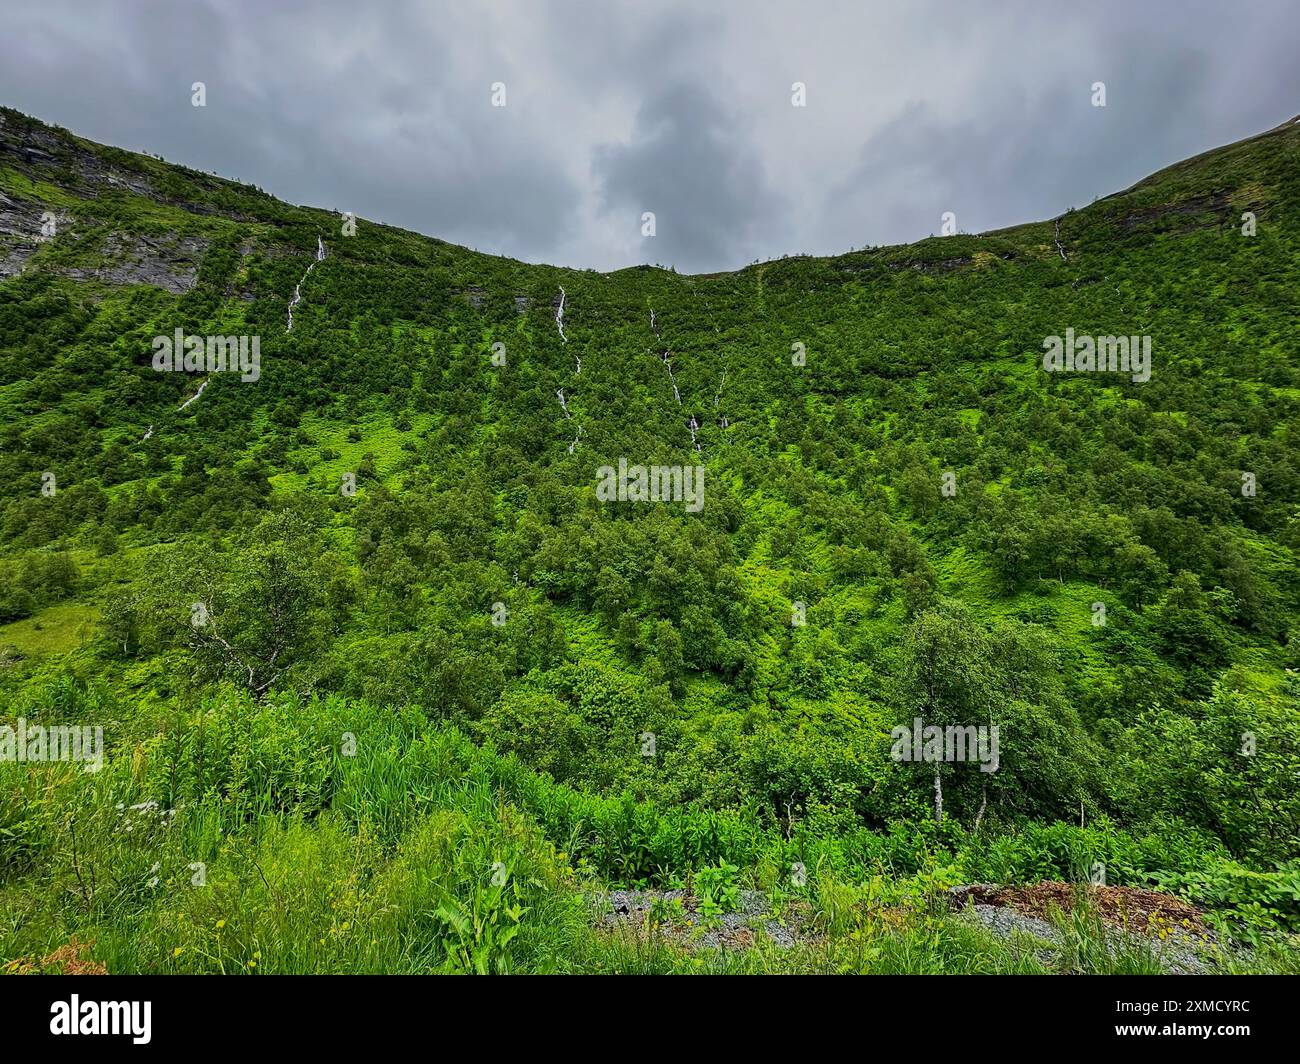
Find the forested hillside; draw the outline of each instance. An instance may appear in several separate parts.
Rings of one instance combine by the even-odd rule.
[[[72,940],[111,971],[744,970],[1037,970],[1042,964],[937,903],[958,883],[1080,882],[1159,889],[1203,909],[1220,945],[1251,951],[1219,965],[1295,970],[1300,919],[1300,337],[1300,123],[1193,158],[1058,219],[822,258],[795,255],[726,274],[687,276],[646,265],[606,274],[516,263],[330,210],[290,206],[246,185],[98,144],[0,108],[0,725],[103,727],[103,768],[0,757],[0,963],[26,970]],[[745,889],[807,917],[803,945],[715,951],[656,934],[684,890],[690,924],[716,925]],[[900,759],[895,729],[915,723],[997,728],[996,763]],[[1054,336],[1150,339],[1146,370],[1044,369]],[[619,464],[696,471],[698,499],[611,497],[601,486]],[[600,929],[599,900],[610,887],[659,891],[655,917],[627,936]],[[1060,970],[1132,970],[1143,961],[1070,957]]]

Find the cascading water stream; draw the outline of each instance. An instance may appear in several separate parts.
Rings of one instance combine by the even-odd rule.
[[[562,343],[567,344],[567,338],[563,326],[563,318],[567,295],[564,287],[560,285],[560,301],[556,310],[555,321]],[[559,388],[556,393],[563,413],[566,419],[571,419],[571,415],[563,389]],[[578,424],[575,436],[568,446],[568,454],[573,454],[583,434],[582,426]],[[581,373],[582,365],[580,356],[575,352],[575,376]]]
[[[178,408],[178,412],[183,411],[194,402],[199,399],[209,384],[210,378],[205,378],[201,383],[196,393],[188,399]]]
[[[316,258],[308,267],[303,276],[295,287],[294,295],[288,306],[288,320],[286,332],[291,332],[293,325],[293,310],[302,300],[301,287],[316,264],[325,259],[326,253],[322,238],[318,235],[318,248]]]

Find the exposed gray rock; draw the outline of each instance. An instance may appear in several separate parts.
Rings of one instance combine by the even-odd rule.
[[[16,128],[0,129],[0,157],[5,165],[9,165],[35,180],[47,180],[66,188],[69,182],[52,172],[59,170],[75,173],[81,194],[97,195],[102,190],[123,189],[161,201],[147,181],[138,173],[108,165],[96,154],[80,146],[73,138],[61,136],[57,131],[38,126],[22,130]]]
[[[1172,974],[1203,974],[1213,969],[1197,952],[1206,945],[1180,929],[1175,929],[1163,940],[1108,925],[1106,933],[1110,949],[1148,950],[1161,968]],[[1035,955],[1044,965],[1053,966],[1064,943],[1061,933],[1050,923],[1038,917],[1020,912],[1007,906],[976,903],[967,903],[960,913],[981,924],[1000,938],[1011,939],[1019,935],[1026,935],[1045,944],[1043,948],[1033,950]],[[951,892],[960,904],[972,887],[958,887]],[[991,889],[992,885],[982,884],[976,886]]]
[[[597,925],[608,928],[624,926],[639,930],[644,928],[655,901],[681,902],[682,923],[666,923],[660,930],[667,937],[694,948],[746,948],[753,944],[754,931],[763,931],[778,947],[789,948],[799,942],[804,909],[792,909],[783,920],[772,916],[770,903],[762,891],[740,890],[740,907],[735,911],[722,914],[710,924],[703,923],[698,908],[698,899],[684,891],[641,891],[611,890],[597,899],[601,909]]]
[[[45,205],[31,200],[13,199],[0,194],[0,281],[23,272],[27,261],[47,238],[41,233],[47,215],[52,216],[57,232],[65,231],[71,220],[66,212],[51,209]]]
[[[183,294],[194,287],[199,263],[209,244],[202,238],[171,233],[158,237],[143,235],[129,238],[117,233],[110,235],[104,250],[105,264],[92,268],[66,267],[56,272],[77,280],[93,280],[112,285],[151,284],[174,294]]]
[[[95,257],[103,261],[93,267],[51,265],[51,272],[77,280],[93,280],[112,285],[152,284],[175,294],[185,293],[195,285],[199,263],[210,242],[197,236],[184,236],[173,232],[159,235],[129,236],[111,233]],[[25,269],[28,261],[46,240],[59,240],[77,236],[77,220],[65,210],[36,201],[0,195],[0,280],[15,276]],[[44,236],[43,229],[47,221],[53,221],[54,237]]]
[[[211,205],[194,198],[171,198],[156,190],[146,175],[136,168],[134,159],[119,154],[120,162],[110,162],[65,131],[17,121],[0,122],[0,165],[10,167],[35,181],[47,181],[89,201],[117,192],[127,192],[201,216],[219,216],[238,221],[253,221],[251,217],[237,211]],[[212,190],[228,187],[230,183],[202,172],[180,167],[180,172],[200,189]]]

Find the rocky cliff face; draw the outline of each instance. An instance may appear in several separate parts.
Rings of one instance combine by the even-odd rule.
[[[42,206],[34,201],[14,200],[0,193],[0,281],[21,273],[27,261],[38,248],[42,240]]]
[[[103,265],[85,268],[69,267],[54,271],[77,280],[92,280],[111,285],[154,285],[174,294],[181,294],[194,287],[198,266],[208,242],[195,237],[184,237],[173,232],[157,237],[128,237],[112,232],[102,247]]]
[[[118,192],[145,197],[161,205],[172,205],[145,177],[126,167],[117,168],[66,132],[41,125],[13,112],[0,111],[0,168],[9,171],[8,194],[0,193],[0,281],[34,268],[62,276],[114,286],[148,284],[178,295],[192,288],[208,240],[171,231],[130,235],[117,231],[112,222],[112,197]]]

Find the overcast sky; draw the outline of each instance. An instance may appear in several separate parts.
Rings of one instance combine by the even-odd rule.
[[[285,0],[42,0],[6,6],[0,38],[0,101],[88,137],[257,184],[285,200],[344,211],[527,261],[609,269],[650,261],[692,272],[737,268],[757,258],[910,241],[939,231],[943,211],[955,211],[960,230],[973,232],[1049,217],[1110,193],[1179,158],[1264,130],[1300,112],[1300,4],[1295,0],[1023,0],[708,1],[397,0],[296,3]],[[191,85],[206,83],[207,107],[191,106]],[[792,83],[806,84],[806,107],[792,106]],[[505,107],[491,105],[494,82],[505,83]],[[655,212],[656,235],[641,235],[645,211]],[[1105,83],[1106,107],[1091,105],[1097,81]]]

